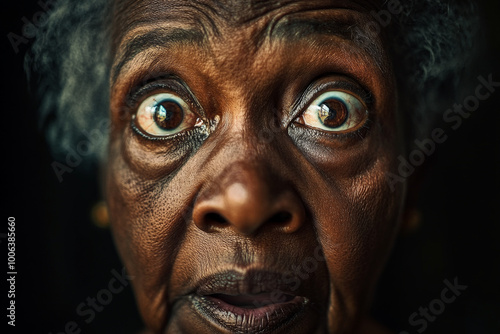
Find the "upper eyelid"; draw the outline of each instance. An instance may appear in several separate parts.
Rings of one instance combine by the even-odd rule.
[[[146,102],[150,100],[152,104],[159,104],[162,102],[168,100],[166,99],[172,100],[176,103],[183,107],[184,107],[185,104],[189,108],[189,112],[192,112],[189,107],[188,103],[182,98],[174,94],[162,92],[157,93],[149,95],[145,98],[144,98],[139,106],[139,107]],[[171,97],[161,98],[157,98],[162,95],[166,95]]]
[[[203,109],[193,93],[183,81],[174,76],[166,76],[160,79],[150,81],[141,86],[131,90],[126,97],[126,102],[129,107],[134,109],[134,114],[139,105],[143,102],[157,90],[159,91],[164,90],[173,93],[182,99],[190,107],[191,111],[196,113],[205,118],[205,113]]]
[[[178,93],[174,86],[175,85],[170,85],[165,82],[170,79],[163,80],[159,79],[161,80],[157,80],[145,83],[145,84],[132,90],[129,94],[128,93],[126,98],[137,103],[142,99],[143,101],[149,97],[148,95],[157,90],[163,89],[172,91]]]
[[[364,103],[364,99],[356,95],[353,95],[352,92],[346,92],[346,91],[342,89],[337,89],[339,90],[329,90],[321,94],[309,104],[309,107],[313,105],[314,104],[318,104],[322,103],[330,98],[340,98],[343,100],[349,100],[352,98],[359,101],[362,105],[366,106],[366,103]],[[344,94],[344,97],[340,96],[339,97],[339,93]],[[324,97],[325,95],[329,95],[331,97]],[[335,95],[330,95],[330,94],[334,94]]]
[[[336,90],[341,91],[359,98],[366,106],[368,108],[372,107],[373,101],[373,97],[371,93],[367,90],[356,84],[345,81],[340,81],[340,80],[333,83],[327,83],[318,87],[314,90],[314,96],[311,100],[311,102],[318,98],[322,93],[327,91],[330,86],[332,90]]]

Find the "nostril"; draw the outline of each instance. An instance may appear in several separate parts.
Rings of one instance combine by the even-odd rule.
[[[269,220],[271,222],[277,223],[280,224],[284,224],[290,222],[292,219],[292,214],[288,212],[284,211],[281,211],[272,216]]]
[[[305,218],[305,209],[302,202],[294,192],[287,190],[281,191],[283,192],[270,194],[257,192],[243,201],[239,198],[235,199],[235,196],[230,197],[225,193],[206,196],[200,195],[193,208],[192,215],[192,220],[195,226],[205,233],[230,233],[235,232],[246,237],[256,235],[260,230],[275,233],[285,233],[290,234],[299,230],[303,225]],[[249,185],[247,191],[252,190]]]
[[[205,223],[220,226],[229,224],[228,223],[228,221],[221,215],[217,213],[213,212],[210,212],[205,215]]]

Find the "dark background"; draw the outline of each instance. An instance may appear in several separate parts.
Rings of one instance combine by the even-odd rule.
[[[24,55],[32,40],[19,46],[19,53],[15,53],[7,37],[10,31],[22,36],[23,16],[29,20],[42,8],[34,1],[5,2],[2,11],[2,122],[2,209],[4,221],[0,233],[7,233],[7,217],[16,217],[16,265],[18,274],[16,284],[16,327],[7,333],[64,333],[67,322],[75,321],[84,333],[135,333],[141,326],[130,287],[115,296],[89,325],[76,312],[77,306],[107,287],[114,269],[121,273],[122,266],[115,251],[109,230],[95,225],[90,216],[91,209],[101,198],[97,173],[87,173],[83,167],[64,175],[64,182],[59,183],[51,167],[53,161],[42,135],[38,132],[35,105],[28,92],[22,64]],[[429,160],[427,177],[420,183],[422,188],[418,200],[422,221],[418,228],[400,237],[381,281],[375,304],[375,316],[395,330],[416,333],[420,326],[412,327],[407,317],[440,296],[447,279],[469,287],[430,324],[424,333],[444,333],[499,334],[500,328],[500,88],[456,131],[447,131],[449,138]],[[487,40],[487,49],[472,72],[485,77],[492,73],[494,81],[500,81],[500,2],[484,0],[482,16],[486,24],[481,33]],[[5,283],[7,258],[6,239],[1,237],[2,278]],[[7,314],[7,287],[4,288],[1,309]],[[8,319],[2,314],[5,325]]]

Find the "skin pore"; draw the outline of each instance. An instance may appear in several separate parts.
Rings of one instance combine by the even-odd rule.
[[[113,25],[113,61],[110,81],[112,129],[107,170],[107,194],[116,246],[133,281],[134,291],[142,316],[150,333],[377,333],[380,329],[367,318],[372,293],[398,230],[405,194],[403,185],[392,192],[384,174],[396,167],[402,135],[397,114],[397,91],[384,36],[361,30],[369,39],[359,39],[352,27],[363,28],[379,1],[160,1],[144,0],[116,2]],[[284,319],[272,314],[259,320],[217,314],[207,302],[212,297],[234,305],[261,302],[264,298],[292,309]],[[319,115],[324,109],[338,110],[337,114]]]

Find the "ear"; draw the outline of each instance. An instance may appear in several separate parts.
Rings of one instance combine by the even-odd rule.
[[[400,231],[401,234],[409,234],[415,232],[420,226],[422,222],[422,212],[419,206],[419,199],[426,177],[431,166],[433,165],[434,157],[430,155],[422,165],[415,169],[413,173],[407,178],[407,192],[405,205],[403,210],[402,221]]]
[[[108,209],[106,204],[105,201],[99,201],[92,207],[91,212],[91,217],[94,224],[95,225],[102,228],[109,228],[110,223]]]

